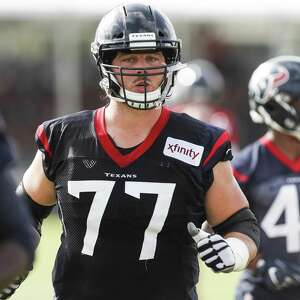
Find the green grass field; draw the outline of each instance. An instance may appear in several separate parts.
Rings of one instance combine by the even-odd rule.
[[[52,300],[53,296],[51,280],[51,273],[55,256],[59,243],[61,228],[59,221],[56,216],[51,216],[43,223],[43,233],[41,242],[39,246],[35,263],[34,270],[31,272],[26,280],[17,291],[14,296],[9,299],[13,300]],[[201,263],[201,269],[202,271],[200,279],[200,283],[198,286],[200,300],[233,300],[233,290],[239,275],[238,273],[230,274],[215,274],[203,265]]]

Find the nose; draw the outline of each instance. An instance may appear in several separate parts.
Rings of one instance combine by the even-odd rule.
[[[139,74],[145,74],[148,72],[145,70],[139,69],[141,70],[136,70],[136,73]]]
[[[139,59],[138,59],[133,67],[136,68],[140,68],[140,70],[136,70],[136,73],[139,74],[144,74],[147,72],[143,69],[145,68],[149,66],[149,65],[145,57],[144,56],[140,56]]]

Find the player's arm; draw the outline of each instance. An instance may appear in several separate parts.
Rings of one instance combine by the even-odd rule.
[[[31,164],[24,174],[22,181],[19,185],[17,189],[17,194],[22,202],[27,206],[32,216],[34,229],[39,237],[41,234],[41,226],[44,218],[46,218],[50,213],[53,207],[56,203],[56,195],[54,185],[54,183],[47,178],[44,171],[43,166],[43,154],[38,150]]]
[[[38,235],[41,235],[41,226],[44,218],[46,218],[50,213],[53,207],[56,203],[56,195],[54,185],[54,183],[47,178],[44,171],[43,166],[43,154],[38,150],[31,164],[24,174],[22,181],[19,185],[17,189],[17,194],[25,204],[28,208],[31,213],[33,220],[34,229],[36,230]]]
[[[44,171],[43,166],[43,154],[38,150],[31,164],[24,174],[22,182],[25,190],[28,195],[34,202],[42,206],[52,206],[56,204],[56,195],[54,185],[54,183],[47,178]]]
[[[215,232],[223,234],[225,238],[234,237],[239,238],[246,244],[249,251],[249,262],[257,255],[257,242],[258,238],[256,236],[259,232],[258,226],[255,218],[252,217],[253,215],[249,209],[249,204],[244,194],[241,190],[237,182],[234,178],[230,162],[226,162],[220,162],[213,168],[214,180],[212,185],[208,191],[205,204],[206,208],[207,222],[213,227]],[[226,223],[233,215],[237,216],[227,225]],[[245,215],[240,217],[239,211],[246,211]]]
[[[200,232],[197,234],[195,230],[191,233],[198,246],[200,258],[204,260],[207,265],[217,272],[220,271],[226,272],[233,271],[238,271],[244,269],[252,259],[256,256],[259,242],[259,231],[256,219],[250,209],[246,198],[240,189],[233,175],[230,162],[219,162],[213,169],[214,180],[206,195],[205,203],[207,220],[212,227],[215,233],[208,236]]]

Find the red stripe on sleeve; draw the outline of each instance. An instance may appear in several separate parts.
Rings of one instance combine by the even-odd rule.
[[[229,136],[227,132],[225,131],[224,131],[217,140],[213,146],[211,151],[203,163],[203,166],[205,166],[216,152],[225,142],[229,141]]]
[[[238,182],[239,182],[243,183],[248,181],[249,177],[246,175],[241,173],[234,168],[233,167],[233,172],[234,176]]]
[[[45,131],[43,125],[40,125],[37,130],[37,136],[40,141],[44,147],[45,150],[48,156],[51,157],[52,155],[52,151],[51,151],[47,136]]]

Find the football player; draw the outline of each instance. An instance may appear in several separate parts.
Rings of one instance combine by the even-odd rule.
[[[0,299],[6,299],[14,290],[17,283],[20,283],[24,275],[33,262],[34,254],[33,236],[31,230],[31,220],[28,212],[20,201],[18,201],[15,193],[15,189],[13,181],[10,175],[9,166],[12,161],[12,154],[6,138],[3,132],[2,121],[0,118],[0,188],[1,192],[0,201]]]
[[[248,207],[248,202],[235,181],[230,164],[231,152],[228,135],[224,130],[204,124],[184,114],[170,112],[163,104],[172,93],[176,74],[183,66],[181,62],[181,45],[168,18],[156,8],[141,4],[129,4],[117,7],[104,16],[99,25],[91,49],[99,68],[101,79],[100,84],[110,98],[109,104],[94,111],[84,111],[45,122],[37,128],[36,141],[39,149],[31,165],[25,173],[19,191],[32,210],[37,224],[41,224],[53,206],[57,203],[63,231],[53,274],[53,282],[56,300],[84,299],[179,300],[197,300],[196,285],[198,278],[198,266],[197,253],[215,272],[229,272],[243,269],[256,254],[259,235],[256,219]],[[198,229],[206,217],[218,234],[208,235]]]
[[[237,155],[233,162],[235,170],[235,175],[249,201],[250,205],[258,219],[262,231],[260,252],[257,258],[244,273],[238,286],[236,300],[260,300],[264,299],[277,300],[294,300],[299,299],[300,291],[300,217],[299,204],[300,188],[300,57],[290,56],[279,56],[271,59],[261,64],[254,72],[249,83],[250,114],[254,122],[265,124],[268,128],[267,133],[257,141],[248,146]]]

